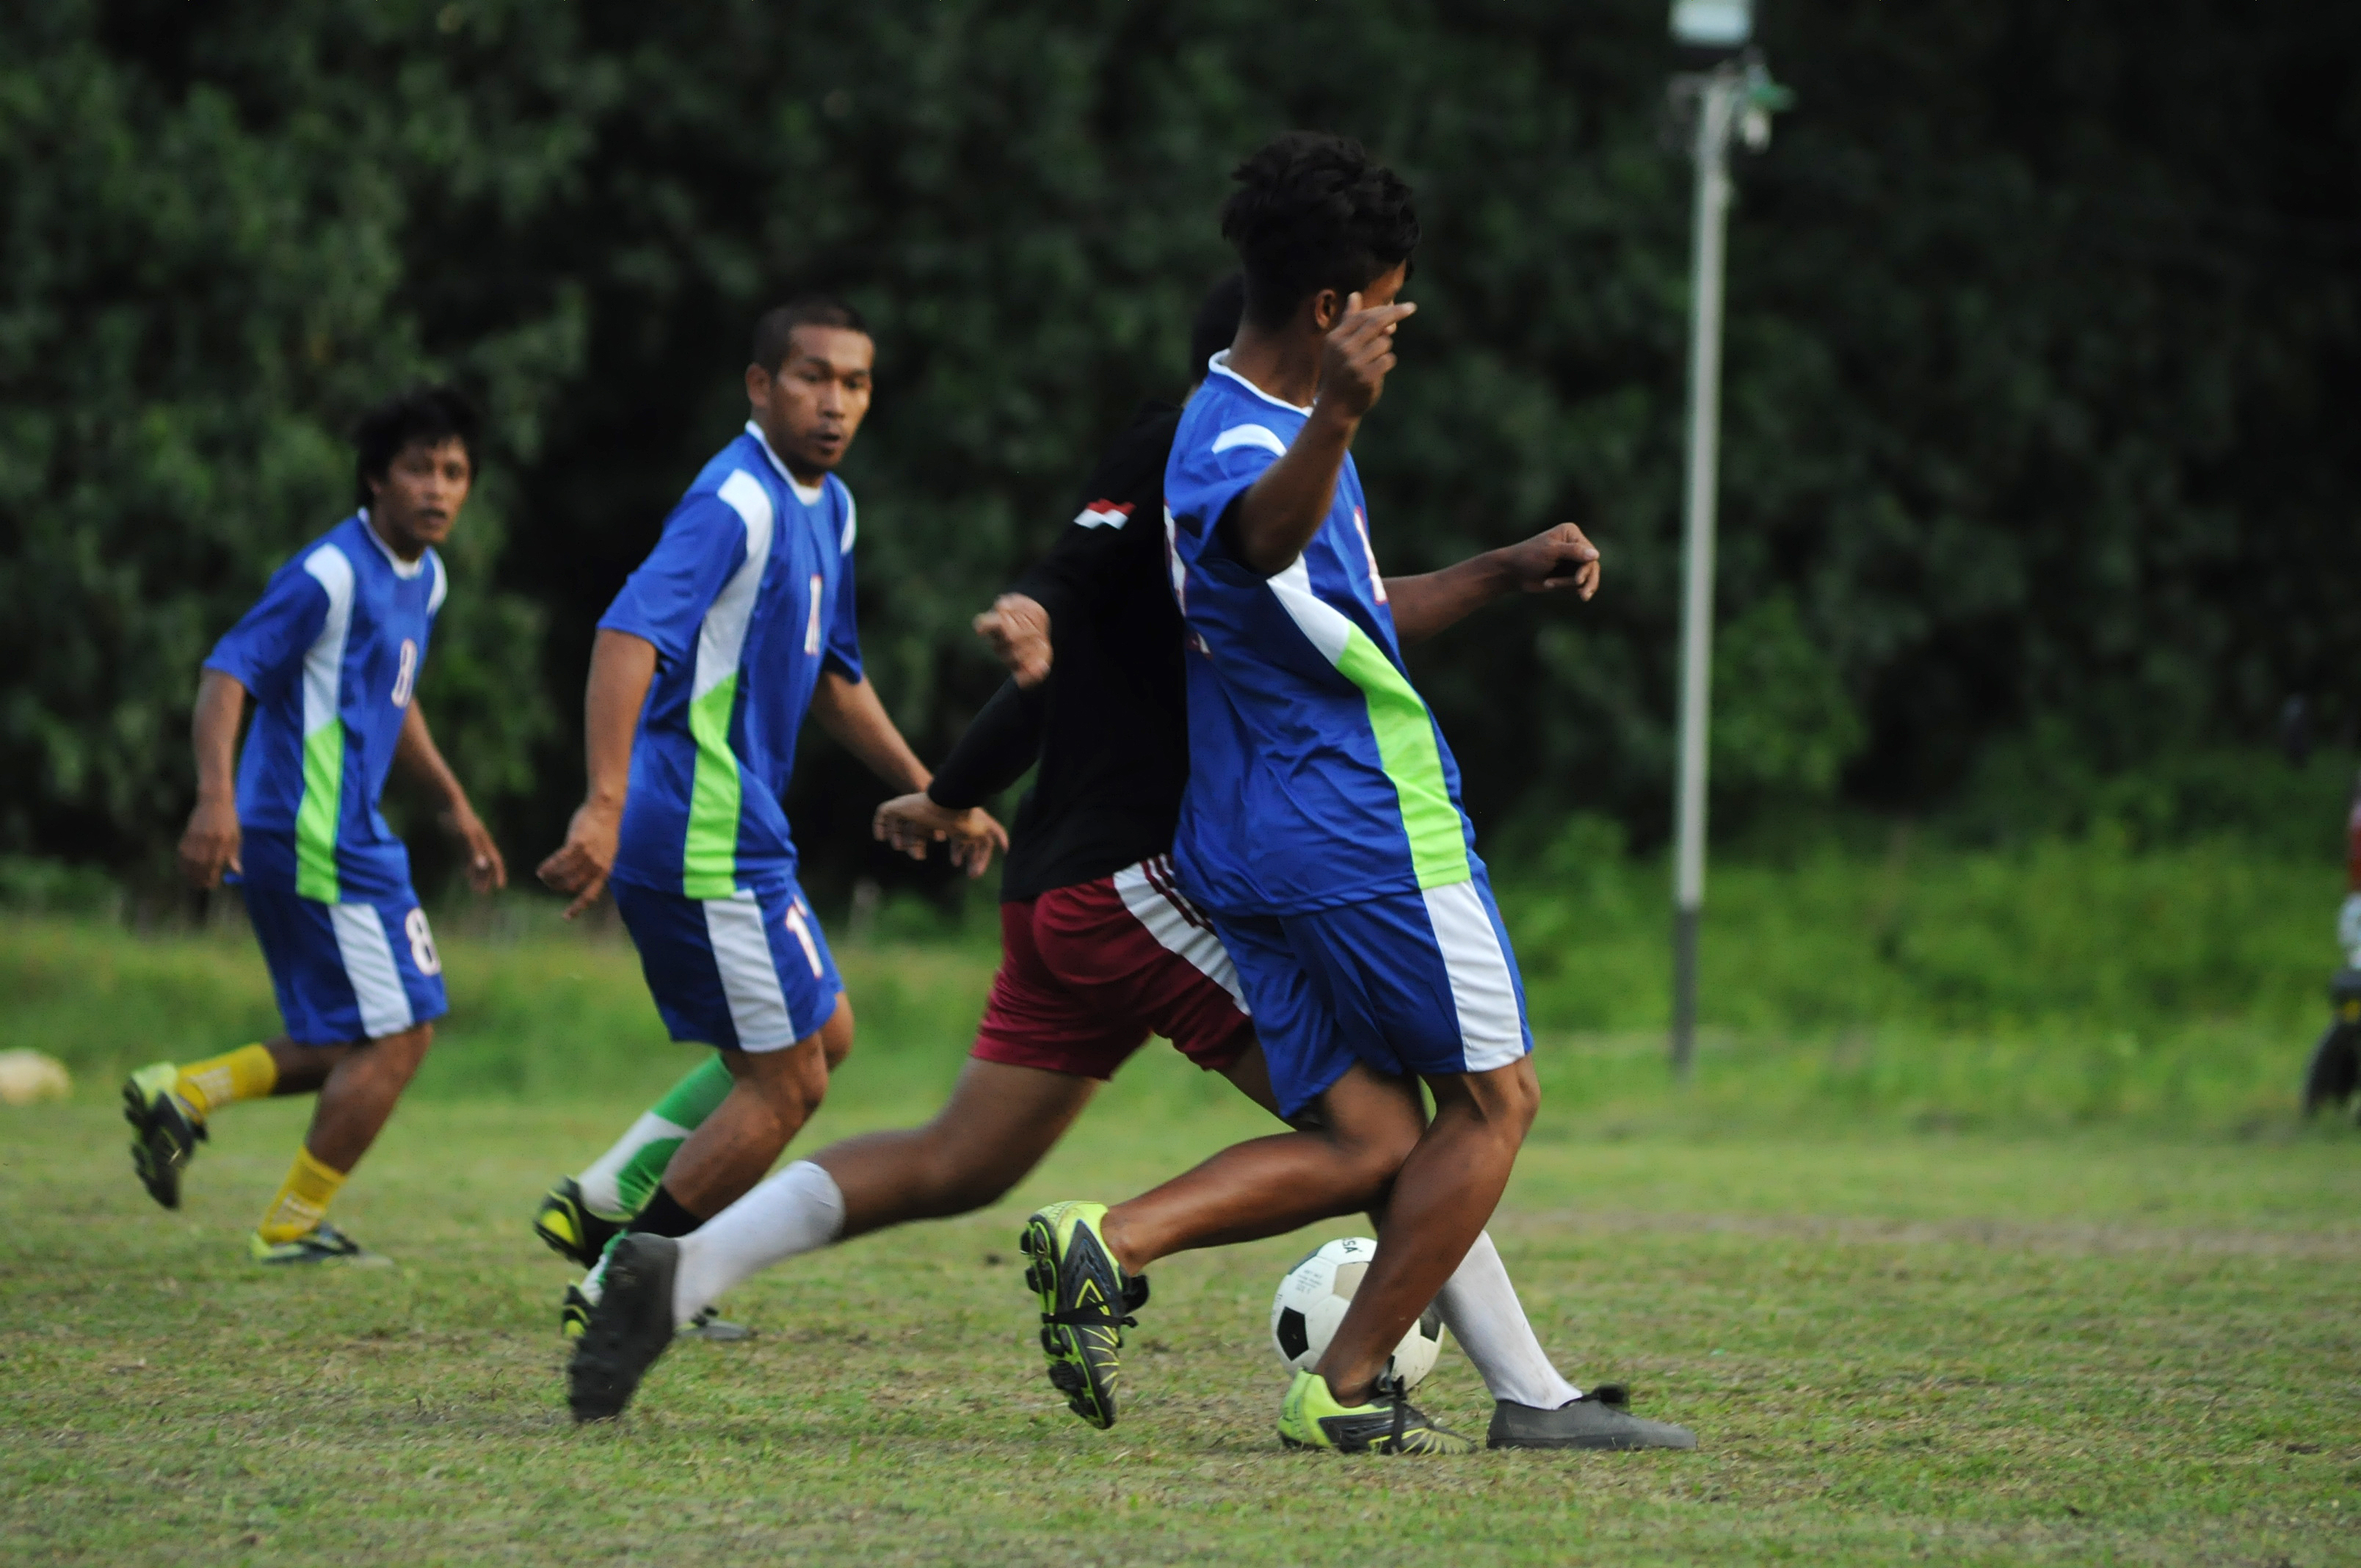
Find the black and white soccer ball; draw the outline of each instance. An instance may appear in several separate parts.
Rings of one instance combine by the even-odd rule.
[[[1312,1369],[1321,1359],[1378,1249],[1378,1242],[1367,1237],[1348,1237],[1329,1241],[1297,1263],[1282,1278],[1274,1296],[1270,1321],[1272,1343],[1280,1360],[1290,1372]],[[1439,1310],[1432,1303],[1400,1341],[1389,1363],[1389,1375],[1400,1378],[1404,1389],[1415,1387],[1432,1372],[1440,1354],[1444,1331]]]

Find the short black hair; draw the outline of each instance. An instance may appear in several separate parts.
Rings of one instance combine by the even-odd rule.
[[[792,333],[796,327],[812,325],[838,328],[869,334],[870,330],[862,315],[849,302],[829,293],[811,293],[798,296],[764,313],[755,323],[752,339],[751,362],[775,375],[792,348]]]
[[[1232,173],[1239,186],[1222,208],[1222,234],[1238,252],[1244,265],[1246,316],[1260,326],[1280,325],[1304,298],[1324,288],[1348,293],[1363,288],[1411,258],[1421,235],[1410,186],[1350,138],[1300,130],[1280,136],[1247,158]]]
[[[1233,271],[1214,283],[1200,303],[1191,327],[1187,379],[1191,385],[1204,378],[1211,356],[1232,345],[1244,311],[1245,283],[1243,273]]]
[[[367,507],[372,499],[369,480],[382,479],[400,453],[415,442],[434,445],[456,438],[466,448],[471,476],[480,470],[481,420],[472,401],[447,383],[413,386],[372,407],[362,415],[353,433],[357,455],[357,492],[359,506]]]

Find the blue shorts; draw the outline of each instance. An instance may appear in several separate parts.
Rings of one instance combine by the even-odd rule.
[[[1488,1071],[1516,1062],[1532,1048],[1520,976],[1487,879],[1479,870],[1474,880],[1414,894],[1388,895],[1307,914],[1278,916],[1211,916],[1235,967],[1264,1052],[1279,1113],[1294,1117],[1358,1061],[1389,1076]]]
[[[843,988],[818,923],[793,882],[737,893],[730,898],[701,900],[631,883],[610,882],[619,912],[637,948],[650,992],[674,1039],[755,1053],[781,1049],[818,1032],[833,1014]]]
[[[241,887],[248,919],[261,947],[288,1034],[300,1046],[335,1046],[384,1037],[440,1017],[448,1011],[440,961],[424,913],[407,886],[385,900],[330,904],[248,881]]]

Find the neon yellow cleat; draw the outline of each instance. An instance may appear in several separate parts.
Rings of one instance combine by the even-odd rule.
[[[1310,1371],[1298,1371],[1284,1398],[1278,1431],[1282,1444],[1290,1449],[1323,1449],[1343,1453],[1441,1455],[1473,1453],[1477,1446],[1474,1441],[1439,1427],[1409,1402],[1399,1387],[1380,1384],[1379,1401],[1347,1408],[1337,1401],[1323,1376]]]
[[[1052,1385],[1068,1397],[1070,1409],[1091,1426],[1104,1430],[1115,1425],[1123,1328],[1137,1322],[1131,1315],[1149,1299],[1147,1277],[1127,1277],[1104,1245],[1096,1227],[1107,1212],[1104,1204],[1069,1201],[1050,1205],[1032,1215],[1020,1236],[1019,1248],[1033,1260],[1023,1277],[1041,1302],[1040,1343]]]

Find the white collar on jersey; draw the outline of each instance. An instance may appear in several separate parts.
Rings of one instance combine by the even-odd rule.
[[[1212,356],[1208,362],[1208,372],[1228,377],[1262,400],[1300,414],[1310,415],[1311,407],[1294,405],[1269,394],[1228,366],[1229,349],[1224,349]]]
[[[745,432],[755,438],[771,464],[806,507],[817,506],[824,494],[825,479],[818,485],[807,487],[796,480],[769,444],[766,435],[757,422],[750,419],[745,425]]]
[[[425,568],[429,555],[423,551],[415,561],[406,562],[401,559],[378,532],[371,522],[369,510],[365,507],[360,509],[358,514],[368,536],[384,556],[398,577],[405,580],[416,578]]]

